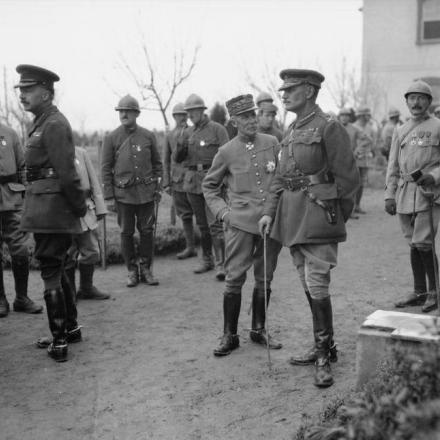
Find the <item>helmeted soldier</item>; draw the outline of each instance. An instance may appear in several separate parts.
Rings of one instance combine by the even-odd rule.
[[[410,247],[410,259],[414,280],[414,291],[404,298],[396,303],[396,307],[401,307],[424,304],[421,311],[428,312],[438,307],[435,289],[435,275],[434,254],[431,247],[431,235],[429,219],[430,201],[430,193],[434,195],[434,205],[432,211],[434,222],[434,231],[436,235],[440,214],[440,121],[428,113],[433,97],[431,88],[426,82],[419,80],[411,84],[405,94],[406,103],[411,114],[411,119],[395,129],[392,141],[386,177],[385,209],[391,216],[397,213],[403,234]],[[426,283],[426,275],[428,279],[428,287]]]
[[[333,336],[332,308],[329,291],[330,271],[337,263],[338,242],[346,240],[345,222],[353,209],[353,196],[359,184],[359,177],[347,132],[338,121],[325,114],[315,102],[324,77],[321,73],[312,70],[288,69],[279,73],[284,82],[280,89],[283,93],[282,97],[286,110],[296,113],[297,117],[281,144],[280,158],[263,211],[264,215],[259,222],[260,233],[271,229],[271,237],[289,248],[304,288],[309,295],[313,318],[313,327],[315,342],[315,385],[321,387],[331,386],[333,382],[329,361]]]
[[[13,304],[14,312],[41,313],[43,308],[35,303],[27,296],[29,272],[29,235],[19,229],[21,211],[23,204],[23,193],[25,188],[22,182],[24,167],[24,157],[22,147],[15,131],[0,123],[0,240],[1,244],[6,243],[11,257],[11,267],[14,278],[16,296]],[[8,315],[10,307],[6,297],[3,279],[3,268],[0,259],[0,318]]]
[[[21,102],[25,110],[35,114],[35,119],[29,133],[25,154],[26,175],[27,183],[23,215],[21,219],[21,230],[34,232],[35,246],[35,257],[40,263],[41,274],[44,284],[44,296],[50,328],[53,339],[48,348],[48,354],[57,361],[67,361],[67,343],[80,341],[82,337],[80,327],[77,323],[77,313],[74,294],[67,279],[64,267],[67,252],[71,244],[72,234],[81,232],[80,219],[87,211],[84,194],[80,185],[80,180],[74,165],[74,149],[72,132],[69,122],[52,103],[54,96],[54,83],[60,79],[55,73],[39,67],[28,65],[19,65],[16,70],[21,75],[19,85]]]
[[[276,137],[280,143],[282,139],[282,133],[276,126],[276,117],[278,110],[277,106],[271,103],[266,102],[262,102],[258,108],[257,112],[258,118],[258,132]]]
[[[173,153],[176,149],[178,139],[182,137],[184,132],[188,128],[187,121],[187,113],[182,102],[173,106],[172,114],[176,124],[174,128],[166,136],[164,152],[164,167],[163,188],[172,196],[177,215],[181,218],[186,244],[186,248],[181,252],[177,254],[177,259],[184,259],[197,256],[194,239],[193,216],[192,208],[186,193],[183,188],[184,184],[185,169],[181,163],[177,163],[173,158]]]
[[[381,151],[384,156],[388,159],[391,146],[392,139],[394,131],[396,127],[402,124],[400,120],[400,112],[397,108],[391,107],[388,112],[388,120],[382,129],[381,138],[382,143],[381,147]]]
[[[101,163],[101,174],[103,185],[103,195],[110,208],[116,207],[118,223],[121,230],[121,245],[123,257],[128,270],[127,287],[134,287],[141,281],[151,285],[159,285],[158,281],[153,275],[150,268],[152,263],[154,249],[153,232],[155,221],[155,202],[158,197],[159,182],[162,176],[162,165],[154,134],[136,123],[140,110],[138,101],[130,95],[125,95],[119,102],[115,109],[119,114],[121,125],[107,136],[104,140]],[[137,256],[134,243],[135,226],[138,230],[140,237]]]
[[[257,107],[261,107],[260,106],[265,103],[268,104],[273,104],[273,100],[274,101],[272,97],[268,92],[263,91],[258,94],[255,102],[256,102]]]
[[[438,117],[436,118],[440,119],[440,106],[438,106],[434,109],[434,113],[435,117]]]
[[[222,125],[210,120],[205,113],[206,107],[203,99],[196,94],[192,94],[186,100],[184,106],[193,125],[187,129],[177,144],[173,159],[178,163],[182,163],[185,169],[185,175],[183,188],[192,207],[201,236],[202,258],[201,265],[193,271],[198,274],[206,272],[215,268],[212,256],[212,247],[214,250],[216,276],[217,280],[224,280],[225,276],[224,267],[224,239],[223,226],[214,216],[206,204],[202,189],[202,182],[219,147],[226,143],[229,139],[226,130]]]
[[[241,305],[242,291],[248,269],[253,265],[255,281],[252,300],[252,328],[250,334],[251,340],[266,347],[268,341],[271,348],[279,349],[282,345],[265,334],[265,297],[263,241],[258,231],[258,221],[262,214],[263,205],[275,170],[278,152],[278,141],[273,136],[257,133],[256,108],[251,94],[238,96],[225,103],[232,120],[238,129],[238,135],[220,148],[202,185],[205,197],[209,207],[215,216],[225,224],[226,256],[225,264],[226,274],[226,284],[223,299],[224,325],[224,333],[219,347],[214,350],[214,355],[219,356],[227,355],[239,346],[239,338],[237,334],[237,328]],[[279,242],[268,238],[267,247],[267,301],[271,293],[270,287],[281,246]],[[226,185],[227,194],[224,194],[223,185]]]

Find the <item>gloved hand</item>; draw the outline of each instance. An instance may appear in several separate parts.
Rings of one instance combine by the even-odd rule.
[[[396,213],[396,203],[395,199],[386,199],[385,202],[385,210],[388,214],[393,215],[397,214]]]
[[[261,235],[262,236],[264,236],[264,232],[267,234],[269,234],[271,225],[272,223],[272,217],[271,217],[268,215],[264,215],[258,222],[258,228]]]
[[[433,185],[435,184],[435,180],[433,176],[431,174],[427,173],[428,174],[423,174],[417,179],[416,184],[420,186],[428,186]]]

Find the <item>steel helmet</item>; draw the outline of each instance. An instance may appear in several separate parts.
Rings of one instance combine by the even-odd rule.
[[[343,115],[347,115],[351,116],[352,113],[350,109],[346,107],[339,109],[339,116]]]
[[[356,111],[356,116],[366,115],[370,115],[371,117],[371,111],[368,107],[364,106],[363,107],[359,107]]]
[[[128,94],[122,98],[120,100],[118,104],[115,108],[116,111],[125,110],[131,110],[135,111],[140,112],[140,109],[138,101],[135,98]]]
[[[408,96],[408,95],[412,93],[418,93],[423,94],[428,96],[432,99],[433,98],[431,86],[430,88],[429,84],[424,81],[420,80],[415,80],[409,87],[404,95],[406,100]]]
[[[388,112],[388,116],[389,118],[396,117],[400,116],[400,111],[396,108],[391,106]]]
[[[263,102],[266,102],[273,103],[273,99],[269,93],[267,92],[262,92],[257,96],[256,101],[257,106],[261,106],[259,105]]]
[[[199,109],[207,109],[203,100],[201,97],[195,94],[191,94],[186,100],[184,106],[184,110]]]
[[[440,112],[440,106],[437,106],[434,110],[434,114]]]
[[[172,115],[179,114],[185,114],[187,113],[185,109],[184,110],[184,105],[183,103],[179,103],[175,105],[172,110]]]

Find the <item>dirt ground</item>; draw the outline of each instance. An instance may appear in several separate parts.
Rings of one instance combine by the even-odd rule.
[[[32,316],[13,313],[0,321],[0,440],[100,439],[104,440],[185,439],[292,439],[304,414],[315,417],[330,400],[352,388],[355,382],[355,351],[357,329],[366,316],[377,309],[390,309],[398,296],[410,290],[409,253],[400,232],[397,220],[383,213],[382,190],[370,190],[365,193],[364,204],[367,214],[348,223],[348,241],[340,246],[339,266],[332,272],[332,290],[336,339],[340,351],[338,363],[333,366],[336,385],[323,391],[312,385],[313,367],[292,367],[286,362],[290,355],[309,347],[312,341],[310,312],[287,250],[281,254],[274,284],[269,319],[270,330],[285,344],[282,350],[272,352],[273,371],[268,371],[266,350],[247,340],[251,317],[247,315],[252,287],[251,279],[245,286],[239,328],[241,347],[226,358],[214,358],[212,354],[222,330],[222,283],[213,280],[213,273],[192,275],[196,258],[181,262],[172,257],[157,259],[154,272],[162,283],[157,287],[139,286],[130,290],[125,287],[125,269],[120,265],[96,272],[96,284],[113,295],[110,301],[83,301],[79,303],[80,322],[83,326],[84,341],[69,347],[69,361],[61,364],[53,362],[44,351],[34,348],[33,343],[39,336],[48,334],[46,315]],[[42,286],[38,272],[31,275],[30,296],[42,303]],[[11,274],[6,272],[7,291],[12,292]]]

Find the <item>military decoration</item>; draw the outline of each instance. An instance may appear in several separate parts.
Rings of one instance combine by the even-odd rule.
[[[205,146],[205,141],[203,140],[200,141],[200,146],[203,147]]]
[[[251,142],[247,142],[245,147],[247,151],[250,151],[254,149],[254,144]]]
[[[5,140],[4,136],[0,136],[0,142],[2,146],[6,146],[7,144],[6,140]]]
[[[268,161],[266,165],[266,169],[267,173],[273,173],[275,171],[276,167],[276,165],[274,161]]]

